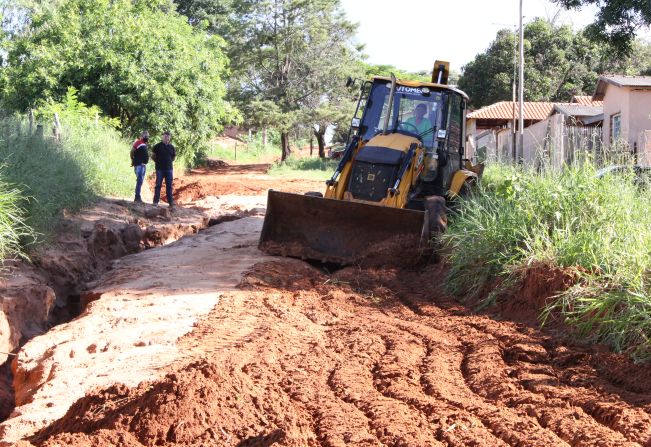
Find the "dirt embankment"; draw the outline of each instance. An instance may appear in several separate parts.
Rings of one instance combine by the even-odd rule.
[[[65,416],[30,439],[33,445],[109,446],[118,444],[130,446],[253,445],[305,446],[393,445],[414,446],[630,446],[651,445],[651,378],[647,370],[599,348],[575,345],[544,334],[528,326],[477,315],[442,295],[431,281],[443,272],[435,265],[423,271],[348,268],[329,275],[297,260],[262,262],[250,269],[237,291],[224,294],[212,310],[178,344],[183,353],[162,378],[131,388],[121,385],[104,387],[75,402]]]
[[[78,214],[64,218],[51,242],[30,254],[32,262],[13,261],[5,263],[0,282],[0,363],[4,363],[15,355],[16,349],[30,339],[45,332],[53,326],[78,314],[81,295],[89,282],[110,268],[112,261],[125,255],[169,243],[187,234],[195,233],[208,225],[209,215],[199,209],[179,209],[172,214],[166,208],[155,208],[117,200],[104,200]],[[10,382],[11,376],[7,363],[2,368],[0,380],[4,386],[0,387],[0,420],[5,419],[13,408],[14,398]]]
[[[405,269],[380,266],[350,267],[331,273],[297,260],[266,257],[256,249],[262,218],[254,216],[221,224],[170,245],[121,259],[95,284],[87,307],[80,317],[25,345],[16,362],[18,407],[10,419],[0,425],[0,438],[27,446],[251,446],[651,446],[651,370],[597,346],[587,346],[537,329],[530,321],[526,300],[543,302],[552,283],[531,274],[512,303],[479,316],[441,292],[439,285],[446,271],[439,265]],[[248,209],[259,208],[264,197],[236,197],[204,198],[204,205],[219,202],[228,207],[247,198]],[[560,284],[565,280],[559,274],[550,281]]]

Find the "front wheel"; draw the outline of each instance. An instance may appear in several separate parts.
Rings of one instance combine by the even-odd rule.
[[[429,215],[429,227],[431,237],[435,237],[446,231],[448,222],[446,201],[444,197],[440,196],[427,196],[424,201],[424,206]]]
[[[476,182],[472,180],[466,180],[462,185],[458,194],[459,197],[465,199],[470,197],[474,192],[476,188]]]

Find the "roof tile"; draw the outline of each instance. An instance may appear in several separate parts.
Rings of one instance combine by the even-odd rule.
[[[473,119],[494,119],[509,120],[518,117],[519,106],[517,102],[515,104],[511,101],[502,101],[477,110],[468,114],[466,118]],[[524,120],[543,120],[547,118],[553,109],[555,104],[567,104],[565,103],[541,102],[524,102]]]
[[[619,86],[646,87],[651,87],[651,76],[637,76],[615,75],[603,75],[599,77],[599,80],[604,80],[608,82]]]
[[[592,100],[592,96],[588,95],[576,95],[572,97],[572,103],[589,106],[603,106],[603,101],[596,101]]]

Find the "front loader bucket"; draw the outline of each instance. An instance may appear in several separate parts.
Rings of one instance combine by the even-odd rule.
[[[427,212],[393,208],[356,202],[337,200],[269,190],[266,214],[260,239],[259,248],[269,254],[328,262],[344,265],[359,263],[374,265],[415,262],[427,244],[429,233],[428,216]]]

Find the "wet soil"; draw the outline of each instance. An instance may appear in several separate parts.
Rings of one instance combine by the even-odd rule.
[[[30,441],[37,446],[71,445],[184,446],[203,445],[236,446],[385,446],[651,446],[651,375],[645,367],[636,365],[599,347],[588,347],[563,341],[524,324],[499,320],[490,315],[474,315],[469,309],[443,295],[435,284],[444,272],[441,266],[430,266],[420,271],[377,268],[347,268],[330,275],[297,260],[281,260],[257,264],[240,283],[241,291],[230,293],[181,342],[187,355],[160,380],[144,383],[135,389],[117,385],[93,393],[75,403],[66,416],[39,433]]]
[[[64,415],[17,445],[24,446],[233,446],[651,446],[651,369],[601,347],[574,341],[570,332],[540,331],[536,319],[539,307],[570,280],[567,273],[537,266],[525,275],[522,286],[481,314],[443,293],[440,287],[447,270],[440,263],[406,268],[375,265],[345,267],[332,273],[295,259],[266,258],[246,271],[236,289],[229,289],[177,344],[181,355],[162,369],[161,377],[130,387],[118,384],[95,388],[76,401]],[[206,285],[215,283],[213,265],[201,264]],[[221,243],[227,231],[206,237],[203,246]],[[179,245],[171,258],[179,263],[190,251]],[[168,263],[165,279],[174,283],[175,263]],[[239,244],[223,255],[236,262]],[[121,287],[119,274],[108,280],[114,289]],[[248,240],[246,254],[256,256]],[[239,182],[253,184],[246,173]],[[136,289],[140,295],[147,293],[142,284]]]

